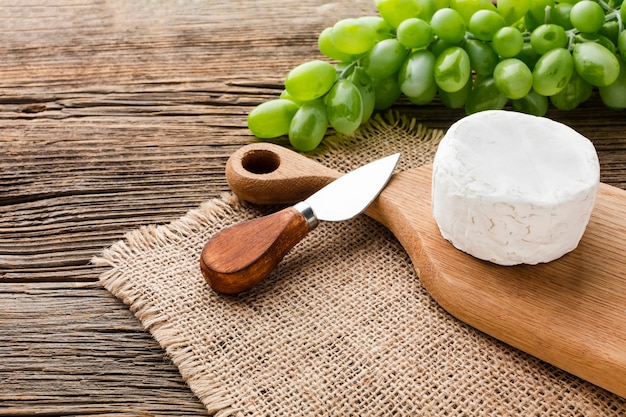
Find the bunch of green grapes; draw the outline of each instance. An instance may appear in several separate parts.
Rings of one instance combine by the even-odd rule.
[[[449,108],[464,108],[467,114],[493,109],[502,109],[510,102],[514,110],[544,116],[550,104],[559,109],[571,110],[589,98],[596,87],[606,107],[626,109],[626,31],[624,25],[626,10],[621,8],[622,0],[607,1],[599,0],[498,0],[497,5],[488,0],[376,0],[378,15],[343,19],[319,33],[318,43],[320,51],[328,60],[312,60],[293,68],[285,77],[285,89],[279,98],[262,103],[248,114],[248,127],[258,138],[268,139],[287,135],[293,147],[301,151],[312,151],[323,139],[329,127],[340,133],[350,133],[369,120],[374,111],[390,108],[402,95],[416,105],[426,105],[437,98]]]

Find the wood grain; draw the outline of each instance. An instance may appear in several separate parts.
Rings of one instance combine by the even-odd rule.
[[[234,225],[221,231],[207,242],[202,251],[200,258],[200,265],[203,277],[214,290],[226,294],[238,294],[251,288],[267,277],[270,273],[289,251],[309,233],[309,227],[306,219],[295,207],[288,207],[274,213]],[[247,242],[243,246],[240,242]]]
[[[626,397],[626,321],[624,314],[626,306],[626,264],[620,257],[626,250],[626,226],[624,222],[626,199],[626,191],[602,183],[595,207],[583,238],[575,250],[554,261],[544,264],[507,267],[479,260],[456,249],[442,237],[432,216],[431,191],[432,166],[426,166],[398,174],[372,207],[371,215],[391,229],[407,251],[419,272],[421,282],[435,300],[451,314],[468,324],[504,342],[621,396]],[[406,189],[419,190],[416,194],[424,197],[417,200]]]
[[[207,411],[182,380],[176,368],[128,310],[96,282],[102,270],[89,264],[90,258],[140,225],[169,223],[203,202],[228,190],[224,175],[225,160],[234,150],[251,140],[244,120],[251,107],[279,93],[285,72],[300,61],[317,56],[315,35],[336,19],[373,8],[369,1],[310,2],[202,1],[198,2],[98,0],[77,1],[31,0],[20,2],[0,1],[0,156],[0,416],[36,415],[199,416]]]
[[[223,168],[229,155],[252,138],[246,128],[245,114],[256,104],[279,95],[285,72],[307,59],[318,58],[316,35],[339,18],[372,13],[373,0],[306,1],[250,0],[175,1],[123,0],[0,0],[0,261],[0,416],[47,415],[186,416],[207,414],[158,345],[119,302],[96,283],[100,270],[89,263],[91,257],[142,224],[167,224],[203,202],[228,190]],[[593,140],[599,150],[603,181],[626,188],[626,120],[622,113],[604,109],[596,97],[573,112],[551,112],[557,120],[568,122]],[[401,101],[396,109],[433,127],[446,127],[463,115],[436,104],[420,108]]]

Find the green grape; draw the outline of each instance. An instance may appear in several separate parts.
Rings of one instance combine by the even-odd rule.
[[[291,144],[297,151],[307,152],[316,148],[323,139],[328,127],[328,120],[326,112],[326,107],[323,100],[320,98],[302,104],[293,117],[289,129],[288,136]]]
[[[346,79],[339,79],[329,92],[326,98],[326,111],[330,125],[338,132],[346,134],[352,132],[358,128],[362,122],[363,110],[363,104],[362,97],[358,88],[350,81]]]
[[[461,16],[466,26],[469,25],[470,20],[472,15],[479,10],[483,10],[483,9],[496,11],[496,7],[492,4],[490,0],[450,0],[450,5],[449,7],[457,11]]]
[[[435,89],[436,91],[436,86],[434,76],[434,68],[436,59],[433,53],[428,50],[415,50],[409,55],[401,69],[398,77],[401,91],[410,99],[412,97],[421,97]]]
[[[350,72],[349,71],[349,68],[353,68],[355,64],[354,65],[354,61],[351,61],[347,62],[343,61],[344,62],[339,62],[335,64],[334,64],[336,72],[339,76],[346,71]]]
[[[615,47],[618,43],[619,29],[619,24],[616,20],[606,21],[598,33],[600,35],[607,38]]]
[[[517,56],[521,52],[524,45],[524,41],[522,33],[517,29],[509,26],[505,26],[498,30],[494,35],[492,39],[492,47],[497,54],[498,54],[503,58],[509,58]]]
[[[362,100],[362,110],[363,112],[361,125],[368,121],[373,113],[375,105],[375,95],[374,84],[372,80],[361,67],[356,67],[348,78],[359,90]]]
[[[539,26],[546,23],[546,8],[549,7],[551,8],[555,6],[555,0],[530,0],[530,5],[528,11],[524,17],[526,28],[530,31],[532,31]]]
[[[298,104],[286,99],[273,99],[260,104],[253,109],[248,115],[247,120],[248,128],[256,137],[264,139],[274,138],[288,134],[290,124],[292,119],[299,108]]]
[[[530,43],[525,42],[520,53],[515,57],[522,61],[532,70],[536,64],[540,57],[540,55],[535,52]]]
[[[531,3],[530,0],[499,0],[497,3],[497,11],[502,15],[505,20],[507,25],[511,25],[515,23],[521,19],[528,11]]]
[[[304,152],[314,149],[323,139],[330,124],[339,133],[350,133],[369,120],[374,111],[388,109],[404,94],[410,102],[418,105],[429,104],[438,94],[444,106],[455,109],[464,107],[467,114],[490,109],[503,109],[509,99],[515,110],[539,116],[545,115],[550,101],[557,109],[570,110],[587,100],[596,86],[607,108],[626,109],[626,31],[622,28],[626,19],[626,8],[620,8],[624,0],[501,0],[497,2],[489,0],[374,0],[379,15],[342,19],[319,33],[318,42],[319,51],[329,59],[339,62],[335,65],[321,60],[308,61],[291,69],[285,79],[285,89],[278,99],[262,103],[248,114],[248,127],[258,138],[267,139],[288,135],[293,148]]]
[[[354,60],[355,56],[351,54],[345,53],[338,50],[333,43],[331,37],[332,27],[326,27],[320,34],[318,38],[318,47],[321,53],[327,57],[331,59],[346,62],[350,62]]]
[[[550,97],[550,101],[557,109],[564,110],[572,110],[591,96],[593,90],[593,86],[587,82],[574,71],[567,85],[558,93]]]
[[[461,15],[456,10],[449,8],[437,10],[432,17],[430,24],[435,34],[441,39],[452,44],[455,44],[461,42],[465,36],[466,26]]]
[[[375,101],[374,108],[377,110],[385,110],[392,106],[400,97],[402,93],[396,76],[394,75],[382,80],[375,81],[374,87]]]
[[[361,60],[361,65],[366,73],[373,79],[381,79],[386,78],[397,72],[402,65],[408,53],[407,49],[396,39],[387,39],[377,43],[365,54]]]
[[[568,39],[564,29],[562,27],[555,24],[543,24],[536,28],[531,34],[530,43],[534,50],[541,56],[550,50],[559,48],[563,48],[567,45]]]
[[[600,30],[605,22],[605,16],[604,11],[600,5],[597,2],[589,0],[582,0],[573,5],[570,14],[570,20],[573,26],[578,30],[585,33],[594,33]]]
[[[618,41],[618,49],[622,57],[622,58],[626,59],[626,30],[624,30],[619,34]]]
[[[368,25],[373,29],[374,33],[374,38],[375,42],[381,41],[392,37],[392,28],[382,17],[378,16],[363,16],[356,19]]]
[[[441,90],[452,93],[461,89],[467,82],[471,74],[470,60],[468,54],[460,47],[454,46],[449,48],[439,55],[436,59],[434,67],[434,76],[436,84]]]
[[[435,41],[431,44],[429,48],[434,55],[438,56],[444,51],[450,47],[455,45],[438,38],[435,38]]]
[[[620,70],[619,62],[614,54],[602,45],[591,42],[580,43],[575,45],[573,54],[575,71],[586,81],[592,85],[600,87],[607,86],[613,83],[618,78]]]
[[[467,114],[471,114],[487,110],[499,110],[503,109],[507,102],[507,98],[499,91],[495,84],[493,77],[485,77],[476,81],[466,101],[465,109]]]
[[[469,77],[465,85],[459,90],[455,92],[450,93],[443,90],[438,90],[439,97],[441,101],[445,106],[449,108],[454,109],[462,108],[465,104],[467,100],[472,89],[473,82],[471,77]]]
[[[313,100],[322,96],[328,92],[334,83],[337,76],[335,68],[332,64],[319,60],[312,60],[299,65],[292,69],[287,75],[285,81],[285,87],[289,94],[296,100],[301,102]]]
[[[418,17],[425,12],[423,12],[422,0],[376,0],[375,5],[381,17],[394,29],[398,27],[403,20],[412,17]]]
[[[397,38],[401,44],[408,48],[422,48],[427,46],[434,41],[434,32],[431,26],[424,20],[417,18],[410,18],[403,21],[397,28]]]
[[[333,26],[330,37],[335,47],[340,51],[347,54],[358,55],[365,53],[374,45],[376,33],[373,28],[369,24],[364,21],[353,18],[348,18],[337,21]]]
[[[533,89],[538,93],[545,96],[551,96],[556,94],[564,88],[569,81],[574,69],[574,64],[572,56],[569,51],[563,48],[560,48],[551,50],[542,56],[537,62],[533,70]]]
[[[440,9],[442,7],[437,7],[436,0],[417,0],[420,7],[420,10],[416,17],[421,19],[429,22],[436,10]]]
[[[508,58],[498,63],[494,71],[493,78],[497,88],[503,95],[510,99],[520,99],[529,93],[533,84],[533,75],[529,68],[521,61],[515,58]]]
[[[592,42],[600,44],[613,53],[617,52],[616,51],[616,47],[614,43],[609,39],[602,35],[595,33],[590,34],[588,33],[579,33],[574,36],[574,43]]]
[[[279,98],[291,101],[299,106],[302,104],[301,102],[294,99],[289,93],[286,89],[282,91],[279,97]]]
[[[563,27],[566,31],[573,28],[570,18],[570,13],[572,8],[572,4],[564,3],[559,3],[550,9],[550,22],[559,26]]]
[[[547,113],[548,107],[548,98],[545,96],[539,94],[532,89],[527,95],[521,98],[516,100],[512,100],[512,105],[515,110],[521,112],[537,116],[543,116]]]
[[[435,97],[437,93],[437,88],[436,84],[432,84],[422,93],[418,95],[414,96],[409,96],[407,97],[410,102],[417,105],[425,105],[431,103]]]
[[[603,87],[599,87],[600,96],[604,104],[608,107],[614,109],[622,109],[626,108],[626,65],[621,56],[617,56],[620,66],[620,72],[618,77],[615,82],[608,86]]]
[[[499,60],[497,53],[486,43],[475,39],[469,39],[464,43],[463,47],[469,56],[471,68],[479,75],[487,76],[492,74],[495,67]]]
[[[495,33],[506,25],[506,23],[504,19],[498,12],[490,10],[479,10],[471,16],[469,23],[469,31],[477,38],[484,41],[491,41]]]

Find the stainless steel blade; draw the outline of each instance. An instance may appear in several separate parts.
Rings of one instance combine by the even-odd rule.
[[[365,165],[340,177],[305,200],[312,209],[317,219],[327,221],[341,221],[349,219],[363,212],[386,186],[395,168],[400,157],[400,153],[396,153]]]

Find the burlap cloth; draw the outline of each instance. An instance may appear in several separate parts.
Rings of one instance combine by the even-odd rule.
[[[217,416],[586,416],[626,416],[626,400],[610,393],[498,341],[458,321],[437,305],[423,288],[405,251],[388,230],[365,215],[343,223],[322,223],[288,255],[271,276],[249,292],[236,296],[217,295],[204,282],[199,269],[199,255],[205,242],[223,227],[267,213],[267,208],[259,208],[240,202],[232,194],[206,202],[170,225],[142,227],[94,258],[94,264],[111,266],[100,278],[103,285],[126,304],[166,351],[196,395]],[[398,150],[403,153],[399,169],[408,169],[430,161],[443,132],[430,130],[393,112],[377,117],[351,137],[334,137],[314,158],[342,172]]]

